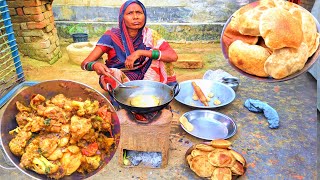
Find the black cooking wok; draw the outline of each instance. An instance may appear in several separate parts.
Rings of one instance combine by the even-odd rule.
[[[48,176],[38,174],[32,170],[24,169],[19,166],[20,158],[16,156],[12,153],[9,148],[9,143],[13,136],[9,134],[9,131],[16,128],[18,126],[15,119],[15,115],[19,112],[16,108],[15,102],[19,101],[26,105],[29,104],[32,95],[38,93],[42,95],[48,99],[58,94],[63,93],[66,97],[71,98],[82,98],[84,101],[88,98],[99,101],[100,105],[108,105],[113,113],[112,114],[113,127],[112,132],[115,139],[115,144],[109,155],[106,156],[102,165],[96,170],[90,173],[85,174],[81,174],[77,172],[74,173],[69,176],[66,176],[62,179],[82,179],[90,177],[98,172],[111,160],[115,153],[119,143],[120,135],[120,125],[119,120],[114,108],[111,104],[106,98],[106,97],[94,89],[84,84],[72,81],[66,80],[52,80],[50,81],[45,81],[27,88],[18,93],[8,104],[1,118],[1,124],[0,128],[2,144],[1,144],[6,154],[14,165],[24,173],[29,176],[36,179],[50,179],[46,177]]]
[[[124,88],[118,87],[114,89],[112,89],[109,85],[110,94],[119,104],[121,107],[132,112],[133,112],[141,114],[149,113],[161,110],[167,106],[173,99],[176,95],[177,96],[180,90],[180,87],[178,83],[172,88],[169,86],[165,84],[159,82],[147,80],[134,80],[136,81],[131,81],[124,83],[124,85],[129,86],[139,86],[136,88]],[[129,100],[136,96],[140,96],[138,95],[152,95],[157,97],[160,99],[160,103],[158,106],[146,107],[135,107],[131,105]]]

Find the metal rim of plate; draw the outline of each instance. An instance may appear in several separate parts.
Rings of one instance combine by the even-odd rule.
[[[236,94],[234,90],[229,86],[221,82],[209,80],[203,79],[193,79],[195,80],[190,80],[184,81],[180,83],[180,87],[181,89],[179,93],[175,98],[177,101],[185,105],[193,108],[208,109],[218,108],[224,106],[228,105],[229,104],[234,101],[235,97],[236,99]],[[185,91],[182,90],[184,85],[188,83],[192,84],[190,83],[193,81],[198,82],[205,81],[209,82],[213,84],[218,84],[225,87],[229,90],[231,98],[230,97],[229,101],[224,102],[219,105],[211,106],[203,106],[205,105],[199,106],[189,104],[180,98]],[[189,95],[192,100],[192,95],[193,94]]]
[[[226,115],[215,111],[209,110],[191,110],[193,111],[189,111],[183,114],[183,115],[180,117],[185,116],[192,125],[192,120],[190,121],[188,117],[190,114],[195,113],[199,113],[197,112],[204,113],[210,113],[218,115],[224,118],[229,120],[234,128],[233,129],[233,130],[230,134],[228,130],[228,135],[223,138],[214,138],[217,139],[228,139],[235,135],[237,131],[237,126],[234,120]],[[181,123],[180,125],[186,132],[195,137],[205,140],[214,140],[214,139],[203,136],[196,135],[193,133],[185,129],[185,128]],[[218,121],[217,119],[216,121]],[[212,130],[214,130],[213,128]]]
[[[223,55],[231,67],[241,74],[252,79],[253,79],[265,82],[270,82],[270,83],[274,82],[278,82],[287,81],[297,77],[302,74],[306,72],[308,70],[314,65],[318,58],[320,54],[320,44],[317,49],[312,56],[310,56],[302,69],[297,72],[286,77],[281,79],[275,79],[271,77],[260,77],[253,75],[247,73],[238,68],[230,62],[226,46],[224,42],[223,41],[223,36],[226,28],[229,24],[233,16],[234,15],[231,15],[226,22],[223,27],[220,38],[220,43]],[[311,14],[315,22],[317,27],[318,33],[320,33],[320,25],[316,18]],[[249,4],[246,5],[249,5],[258,2],[253,2]]]

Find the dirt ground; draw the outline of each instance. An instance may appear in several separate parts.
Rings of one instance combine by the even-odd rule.
[[[235,100],[227,106],[212,110],[225,114],[237,122],[237,133],[229,139],[232,143],[233,148],[242,153],[248,162],[246,173],[238,179],[316,179],[317,172],[316,167],[317,151],[317,131],[316,89],[316,80],[307,72],[292,80],[278,83],[267,83],[254,80],[246,77],[233,70],[224,58],[219,43],[170,43],[178,54],[192,54],[196,57],[201,56],[204,62],[204,67],[200,69],[175,69],[178,82],[193,79],[201,79],[205,71],[221,69],[240,79],[240,85],[237,91]],[[173,179],[185,180],[194,179],[199,179],[186,164],[184,157],[187,150],[192,144],[204,141],[189,134],[182,129],[178,120],[183,113],[194,110],[174,100],[170,104],[173,111],[171,126],[169,160],[166,168],[160,169],[138,168],[123,168],[118,163],[118,152],[104,169],[89,179],[143,179]],[[70,62],[66,52],[67,43],[61,43],[63,55],[61,59],[53,65],[21,56],[24,71],[27,81],[40,81],[56,79],[66,79],[81,82],[103,92],[98,83],[98,77],[95,73],[81,70],[80,66]],[[267,103],[278,111],[280,119],[280,128],[275,130],[268,129],[268,123],[263,115],[250,112],[243,105],[248,98],[257,99]],[[17,169],[13,170],[4,170],[0,168],[0,179],[26,179],[27,176]]]

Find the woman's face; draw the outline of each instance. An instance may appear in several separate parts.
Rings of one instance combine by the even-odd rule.
[[[124,21],[127,28],[133,30],[138,30],[144,26],[145,21],[145,17],[144,13],[142,9],[139,4],[133,3],[127,7],[127,8],[124,13]]]

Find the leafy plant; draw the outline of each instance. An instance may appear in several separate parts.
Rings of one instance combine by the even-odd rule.
[[[80,24],[75,24],[67,27],[67,32],[71,35],[77,33],[85,33],[85,28]]]

